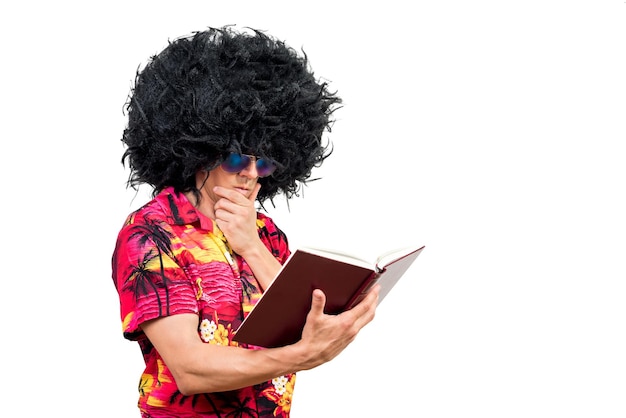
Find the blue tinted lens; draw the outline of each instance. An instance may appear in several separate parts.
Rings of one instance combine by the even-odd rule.
[[[238,173],[247,168],[250,164],[252,156],[246,155],[245,154],[231,153],[227,157],[222,163],[221,165],[224,170],[231,173]],[[260,158],[256,158],[256,169],[259,177],[266,177],[272,174],[277,167],[269,160]]]
[[[259,177],[266,177],[272,174],[276,168],[276,167],[271,161],[264,159],[257,159],[256,163],[256,167],[257,171]]]
[[[237,173],[243,170],[249,166],[251,159],[246,155],[244,155],[235,153],[231,153],[224,161],[222,164],[222,168],[226,171],[232,173]]]

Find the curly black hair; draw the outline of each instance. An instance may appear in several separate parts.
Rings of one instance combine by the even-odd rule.
[[[172,186],[178,192],[197,192],[194,173],[203,169],[209,170],[218,166],[229,152],[242,152],[273,160],[278,167],[271,176],[258,179],[262,185],[257,200],[261,203],[282,193],[288,198],[297,194],[301,186],[309,181],[313,168],[320,165],[332,152],[330,141],[323,143],[323,133],[331,129],[333,113],[341,102],[336,93],[329,91],[327,83],[318,80],[310,68],[306,54],[299,55],[293,48],[257,29],[235,30],[232,26],[212,28],[170,41],[164,50],[151,58],[142,70],[138,70],[125,107],[128,115],[128,123],[121,140],[127,147],[122,158],[122,165],[127,159],[130,169],[128,186],[134,188],[143,183],[152,186],[154,196],[166,186]]]

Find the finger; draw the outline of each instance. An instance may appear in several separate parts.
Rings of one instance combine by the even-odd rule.
[[[326,297],[323,291],[319,289],[315,289],[312,294],[312,302],[310,312],[315,315],[324,315],[324,309],[326,301]]]
[[[216,220],[224,222],[228,222],[227,223],[232,221],[233,217],[232,213],[225,209],[219,208],[221,209],[215,209],[214,212]]]
[[[380,285],[376,284],[368,292],[364,299],[362,300],[355,306],[348,311],[344,312],[346,314],[353,314],[361,324],[360,327],[372,320],[374,316],[376,307],[378,303],[380,289]]]
[[[259,183],[256,183],[249,196],[246,197],[245,195],[235,190],[223,187],[217,186],[214,187],[213,190],[215,194],[225,199],[238,204],[243,205],[250,202],[254,203],[258,195],[258,192],[261,186]]]
[[[257,182],[249,197],[249,201],[253,203],[254,203],[258,195],[258,193],[261,187],[261,184]]]
[[[217,210],[223,210],[229,212],[233,212],[237,207],[238,206],[236,202],[234,202],[228,198],[227,197],[223,197],[216,201],[214,205],[214,209],[217,213]]]
[[[228,188],[218,186],[214,186],[213,190],[217,195],[227,200],[235,202],[239,199],[241,195],[240,193]]]
[[[368,306],[370,304],[374,306],[374,307],[377,306],[379,298],[380,288],[380,284],[376,284],[369,290],[367,295],[365,299],[369,302],[367,302]],[[364,308],[367,310],[368,308],[369,307]]]

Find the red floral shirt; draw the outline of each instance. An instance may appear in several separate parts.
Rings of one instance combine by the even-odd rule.
[[[183,313],[198,313],[198,337],[207,344],[238,346],[232,339],[233,333],[261,295],[258,284],[245,260],[236,255],[232,256],[224,237],[213,221],[198,212],[183,194],[178,194],[168,187],[147,204],[130,215],[119,233],[112,261],[113,279],[119,294],[123,334],[125,338],[138,342],[145,360],[145,368],[140,380],[138,405],[144,417],[289,417],[295,374],[280,376],[268,382],[232,391],[185,396],[180,393],[169,369],[140,328],[140,324],[151,319]],[[285,234],[268,217],[258,212],[257,225],[259,236],[282,265],[290,255]],[[242,349],[258,349],[241,344]]]

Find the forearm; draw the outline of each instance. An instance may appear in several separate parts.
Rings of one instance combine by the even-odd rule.
[[[263,290],[266,289],[277,274],[281,267],[280,263],[260,240],[258,242],[246,249],[245,253],[240,254],[246,261]]]
[[[203,342],[199,337],[197,331],[198,317],[194,314],[179,314],[152,320],[140,325],[160,355],[163,361],[172,374],[181,393],[186,394],[218,392],[236,389],[260,383],[290,373],[309,368],[315,363],[310,360],[315,355],[306,344],[300,343],[280,348],[252,350],[234,346],[225,346]]]
[[[201,351],[195,355],[187,356],[188,362],[175,364],[171,369],[179,389],[185,395],[233,390],[261,383],[277,377],[302,370],[307,367],[305,363],[305,356],[297,346],[290,346],[272,349],[256,350],[249,350],[236,347],[201,344]]]
[[[181,393],[186,394],[205,393],[227,391],[260,383],[286,374],[314,368],[333,359],[352,342],[362,327],[373,319],[378,299],[379,287],[375,286],[361,302],[353,308],[338,315],[324,315],[325,296],[319,289],[314,291],[311,308],[302,335],[302,339],[294,344],[277,348],[257,350],[250,350],[239,347],[208,344],[199,339],[197,331],[198,317],[194,314],[177,314],[145,322],[141,326],[171,372]]]

